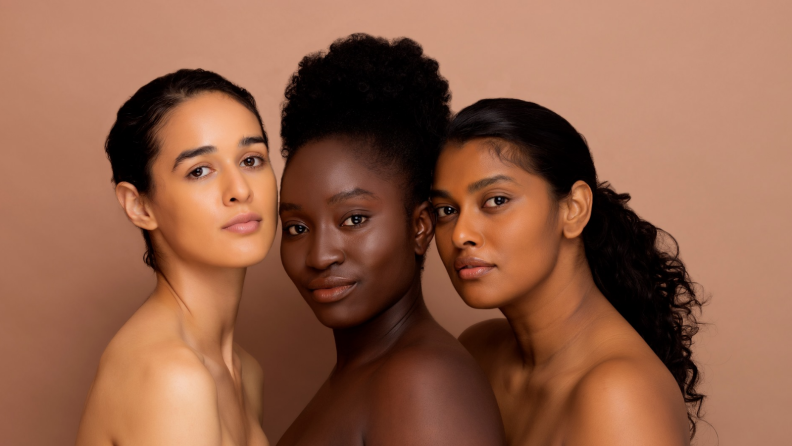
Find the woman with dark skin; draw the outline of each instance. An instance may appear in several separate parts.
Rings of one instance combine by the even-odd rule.
[[[268,252],[276,232],[276,180],[268,158],[267,137],[251,94],[216,74],[202,70],[182,70],[160,77],[140,88],[120,109],[105,146],[113,171],[116,196],[128,219],[143,232],[147,247],[145,262],[156,272],[156,287],[115,336],[101,357],[98,371],[90,390],[78,432],[77,446],[118,445],[265,446],[269,444],[261,427],[263,373],[255,359],[234,342],[234,329],[247,267],[261,261]]]
[[[470,327],[459,338],[485,370],[496,395],[510,445],[610,445],[687,445],[693,435],[703,396],[695,391],[699,373],[691,358],[691,343],[698,326],[692,311],[700,306],[673,237],[638,217],[626,204],[630,195],[615,193],[607,183],[599,183],[587,143],[566,120],[542,106],[513,99],[484,99],[460,112],[451,125],[448,139],[436,165],[432,195],[437,218],[437,247],[454,286],[468,305],[475,308],[499,308],[507,318],[491,320]]]
[[[365,35],[354,35],[334,43],[328,53],[306,56],[287,88],[282,123],[283,151],[287,161],[283,176],[280,210],[283,232],[281,251],[283,267],[321,323],[333,329],[338,361],[325,383],[280,440],[278,445],[502,445],[504,436],[496,402],[483,373],[468,352],[432,318],[423,301],[420,278],[424,255],[433,237],[434,225],[428,198],[431,169],[450,115],[448,85],[438,72],[437,62],[424,56],[419,45],[406,38],[391,42]]]

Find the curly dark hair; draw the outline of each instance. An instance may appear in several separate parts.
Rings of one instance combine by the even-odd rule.
[[[157,133],[165,119],[173,109],[188,99],[203,93],[212,92],[222,93],[235,100],[254,114],[261,128],[265,144],[268,145],[267,136],[253,96],[245,89],[234,84],[216,73],[200,69],[181,69],[175,72],[164,75],[153,80],[136,91],[121,107],[117,113],[117,118],[110,131],[105,143],[105,151],[112,168],[114,183],[128,182],[135,186],[139,193],[150,195],[155,191],[151,176],[151,167],[159,152]],[[160,272],[159,258],[147,230],[142,229],[146,247],[144,262],[156,272]]]
[[[639,217],[627,204],[630,194],[615,192],[607,182],[599,182],[589,148],[585,140],[567,120],[552,111],[539,105],[515,99],[484,99],[460,111],[450,125],[448,142],[463,143],[475,138],[498,138],[512,143],[518,149],[510,151],[494,148],[499,157],[547,180],[556,199],[566,197],[575,181],[582,180],[593,190],[593,205],[591,217],[582,234],[586,258],[591,269],[596,286],[641,336],[663,362],[674,377],[688,406],[691,438],[695,435],[697,420],[701,419],[701,407],[705,396],[696,390],[700,377],[698,369],[692,358],[692,341],[699,328],[696,314],[703,303],[696,297],[697,286],[690,278],[686,268],[679,256],[679,246],[671,235]]]
[[[311,54],[302,59],[297,72],[292,76],[286,89],[282,113],[282,154],[287,161],[306,143],[330,136],[346,136],[365,143],[368,157],[360,157],[373,168],[401,174],[406,193],[405,206],[408,211],[428,199],[434,165],[451,116],[448,104],[450,97],[448,82],[439,74],[439,63],[423,54],[422,46],[407,37],[391,41],[365,34],[353,34],[333,42],[328,51]]]

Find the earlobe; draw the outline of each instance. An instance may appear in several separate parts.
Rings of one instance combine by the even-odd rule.
[[[157,223],[144,197],[140,194],[135,186],[127,182],[119,182],[116,187],[116,196],[121,206],[124,210],[129,220],[135,225],[142,229],[149,230],[153,230],[157,228]]]
[[[563,216],[563,234],[568,239],[579,237],[589,220],[591,215],[593,196],[591,189],[584,181],[577,181],[572,187],[565,201]]]
[[[430,243],[433,238],[435,225],[433,215],[433,209],[429,201],[425,201],[419,206],[415,210],[413,214],[413,222],[415,233],[415,251],[417,255],[424,255],[428,249]]]

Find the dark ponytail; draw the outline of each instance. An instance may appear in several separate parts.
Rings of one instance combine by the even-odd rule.
[[[696,390],[699,379],[698,369],[691,356],[692,337],[699,331],[695,313],[702,306],[696,295],[696,284],[692,282],[679,255],[678,243],[671,235],[642,219],[627,205],[631,195],[616,193],[607,182],[599,183],[592,158],[585,140],[568,121],[550,110],[536,104],[515,99],[484,99],[462,110],[454,119],[449,129],[448,142],[461,143],[476,138],[498,138],[509,142],[519,149],[510,151],[493,146],[497,156],[547,180],[557,200],[565,197],[575,182],[581,180],[587,183],[593,192],[593,204],[591,217],[582,235],[587,260],[597,286],[610,302],[641,336],[663,362],[674,377],[688,406],[688,415],[692,439],[705,397]]]
[[[234,99],[254,114],[258,121],[266,144],[267,136],[253,97],[248,91],[232,83],[216,73],[200,69],[183,69],[157,78],[140,88],[117,112],[117,118],[106,139],[105,150],[112,167],[113,183],[128,182],[135,186],[140,194],[151,194],[155,191],[151,176],[151,167],[159,152],[156,135],[166,117],[173,109],[186,100],[199,94],[209,92],[220,92]],[[146,246],[144,262],[155,271],[160,272],[158,256],[148,231],[142,230]]]

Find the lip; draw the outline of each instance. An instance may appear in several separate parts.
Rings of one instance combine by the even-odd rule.
[[[484,276],[493,271],[496,265],[475,257],[459,257],[455,259],[454,266],[455,269],[459,278],[465,280],[470,280],[477,279]]]
[[[331,303],[339,301],[349,295],[356,285],[357,281],[342,277],[335,276],[331,277],[322,277],[311,280],[307,285],[315,301],[319,303]]]
[[[221,229],[240,234],[249,234],[254,232],[259,228],[262,217],[258,214],[249,212],[247,213],[239,214],[227,222]]]

